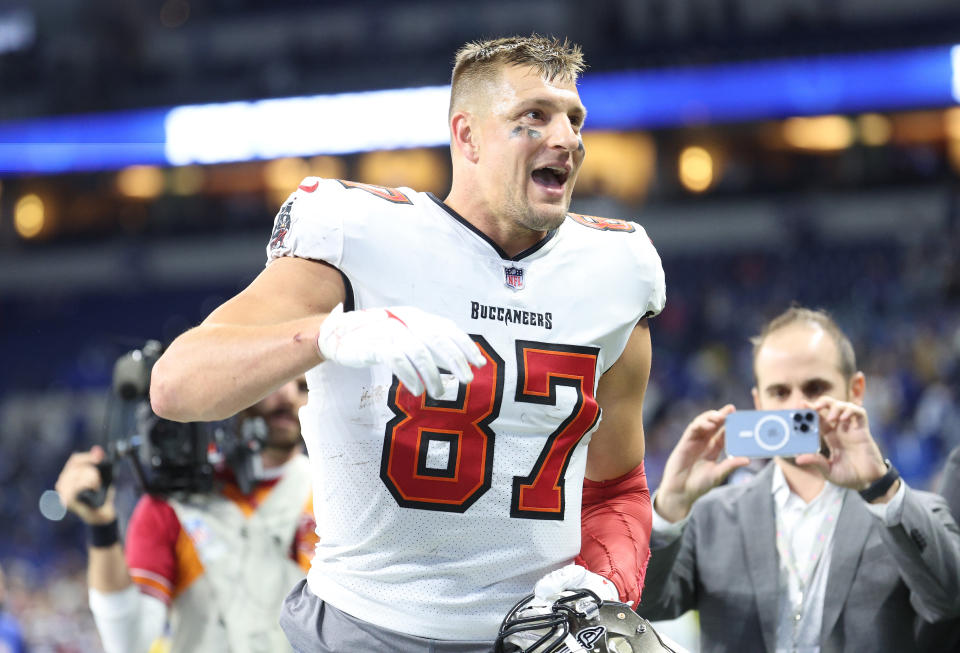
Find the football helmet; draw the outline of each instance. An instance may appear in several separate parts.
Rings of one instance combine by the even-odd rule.
[[[614,601],[603,601],[590,590],[581,589],[566,593],[551,604],[538,603],[531,594],[514,605],[502,622],[493,653],[650,653],[673,652],[655,631],[650,623],[638,615],[626,604]]]

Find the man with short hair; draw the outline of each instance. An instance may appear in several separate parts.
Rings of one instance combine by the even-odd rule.
[[[754,341],[754,405],[759,410],[813,408],[819,415],[822,452],[776,458],[749,482],[715,489],[731,471],[750,462],[746,457],[717,458],[724,447],[726,418],[736,409],[731,405],[701,414],[690,423],[668,459],[654,502],[652,553],[640,613],[651,619],[672,619],[691,609],[699,610],[702,652],[882,652],[917,651],[920,633],[928,624],[960,614],[960,532],[941,497],[909,488],[882,455],[871,434],[863,402],[867,382],[857,368],[850,341],[826,313],[794,306],[768,324]]]
[[[666,299],[662,267],[651,241],[637,224],[568,213],[570,196],[585,154],[580,133],[586,114],[575,84],[584,64],[578,46],[533,35],[466,44],[456,56],[449,116],[453,180],[446,200],[405,188],[393,189],[347,181],[306,178],[280,209],[268,247],[269,265],[251,285],[174,342],[155,367],[151,395],[157,413],[176,420],[215,419],[262,395],[294,374],[306,372],[312,398],[302,414],[305,440],[314,469],[321,540],[307,581],[289,596],[281,621],[296,650],[372,650],[488,653],[509,607],[537,586],[542,601],[570,587],[589,587],[606,599],[638,600],[648,553],[649,497],[643,466],[642,404],[650,367],[651,345],[647,318],[660,312]]]
[[[237,430],[251,420],[264,420],[265,434],[262,447],[252,461],[253,479],[241,478],[243,473],[226,465],[218,470],[213,491],[142,495],[127,526],[125,547],[121,547],[112,487],[102,506],[93,507],[79,499],[81,491],[100,488],[100,477],[95,465],[105,458],[101,447],[71,455],[55,486],[64,504],[90,526],[88,576],[90,605],[104,648],[109,653],[144,653],[169,630],[171,650],[176,653],[271,653],[290,649],[276,619],[286,592],[306,573],[317,539],[313,517],[309,466],[302,453],[298,411],[306,402],[306,381],[302,378],[288,382],[237,416]]]

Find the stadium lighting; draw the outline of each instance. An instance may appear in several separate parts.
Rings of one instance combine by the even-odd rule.
[[[952,96],[955,102],[960,103],[960,45],[955,45],[950,49],[951,69],[952,69],[951,84]]]
[[[848,148],[853,143],[853,131],[850,121],[844,116],[832,115],[830,116],[802,117],[795,117],[785,120],[783,124],[783,134],[785,142],[792,147],[805,150],[836,151]]]
[[[209,164],[443,146],[449,141],[446,117],[449,86],[415,88],[187,106],[161,109],[27,120],[0,124],[0,175],[61,173],[71,171],[117,169],[133,165],[166,165]],[[960,102],[960,45],[605,73],[587,73],[580,83],[581,96],[590,113],[585,129],[619,131],[836,114],[849,114],[952,106]]]
[[[299,184],[301,180],[309,175],[309,165],[304,159],[294,157],[271,160],[265,164],[263,172],[266,185],[269,190],[282,192],[286,195]]]
[[[947,111],[945,117],[945,129],[947,136],[947,155],[954,173],[960,175],[960,106]]]
[[[698,146],[688,146],[681,152],[678,162],[678,173],[680,181],[685,188],[696,193],[704,192],[712,185],[715,179],[715,165],[713,157],[705,148]]]
[[[181,196],[187,196],[194,195],[200,192],[203,187],[204,181],[204,175],[203,168],[198,165],[186,165],[172,168],[170,174],[170,189],[173,194]]]
[[[872,113],[868,113],[859,116],[856,122],[860,140],[864,145],[871,146],[882,146],[887,144],[890,140],[892,132],[892,127],[891,122],[887,117],[880,114]]]
[[[433,150],[420,148],[400,151],[377,151],[364,154],[357,163],[357,179],[364,181],[374,180],[388,186],[406,186],[423,190],[442,192],[448,183],[445,160]]]
[[[278,205],[286,200],[292,189],[295,189],[300,182],[309,175],[309,165],[307,161],[298,157],[286,157],[269,161],[264,166],[262,171],[265,185],[270,195],[273,204]]]
[[[450,87],[441,86],[308,97],[178,107],[169,112],[165,121],[166,144],[165,153],[168,162],[177,165],[192,163],[213,163],[322,154],[337,154],[438,145],[449,141],[446,119]]]
[[[574,192],[580,194],[608,194],[628,202],[638,202],[646,196],[655,176],[657,155],[655,141],[649,134],[642,132],[597,131],[584,133],[583,140],[587,154],[579,174]]]
[[[310,158],[309,162],[309,175],[332,179],[336,179],[345,177],[347,168],[345,163],[342,158],[333,156],[324,155],[321,155]]]
[[[126,168],[117,173],[116,186],[120,194],[130,198],[141,199],[152,199],[158,196],[163,192],[165,183],[163,171],[156,166],[135,165]]]
[[[31,239],[37,237],[43,232],[47,218],[43,201],[38,195],[31,193],[20,197],[14,206],[14,228],[23,239]]]

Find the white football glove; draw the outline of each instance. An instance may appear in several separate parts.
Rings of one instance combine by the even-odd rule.
[[[319,330],[318,347],[325,360],[349,367],[366,367],[378,364],[386,364],[413,395],[421,395],[425,389],[430,398],[439,398],[444,392],[439,368],[446,368],[463,384],[471,383],[473,376],[470,366],[482,367],[487,361],[474,342],[449,319],[427,313],[414,307],[395,307],[344,312],[340,303],[324,320]]]
[[[534,589],[534,596],[516,613],[519,618],[524,619],[551,613],[556,601],[566,595],[572,594],[575,590],[586,589],[594,593],[603,601],[619,601],[619,592],[611,581],[576,564],[569,564],[546,575],[537,582]],[[548,627],[543,628],[523,629],[508,636],[505,640],[523,650],[527,650],[537,641],[548,632]],[[570,653],[577,653],[591,650],[582,646],[572,634],[567,634],[562,642]]]
[[[563,592],[567,590],[586,589],[592,591],[603,601],[619,601],[619,591],[611,581],[576,564],[569,564],[546,575],[537,582],[534,589],[535,601],[551,603]]]

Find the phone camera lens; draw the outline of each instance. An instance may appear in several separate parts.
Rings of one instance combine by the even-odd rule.
[[[794,413],[793,416],[794,421],[799,422],[803,419],[802,415],[799,413]]]
[[[814,414],[812,412],[808,412],[805,414],[805,418],[808,422],[812,422],[814,418]]]
[[[804,423],[799,426],[800,431],[804,432],[804,433],[808,431],[809,429],[810,428],[808,424]]]

